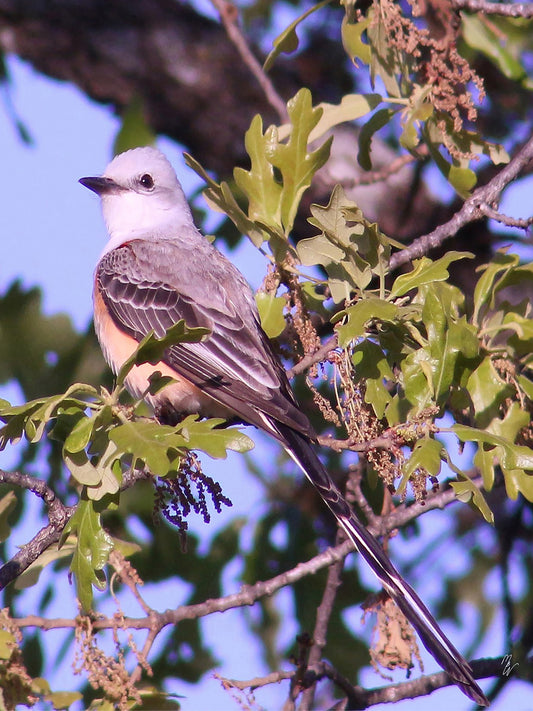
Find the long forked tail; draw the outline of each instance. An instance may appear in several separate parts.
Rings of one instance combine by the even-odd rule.
[[[395,602],[418,633],[425,647],[452,679],[470,699],[482,706],[488,706],[489,702],[475,680],[470,666],[447,638],[425,605],[414,590],[401,576],[389,559],[378,542],[358,519],[330,477],[326,469],[320,461],[308,439],[294,430],[276,421],[275,427],[283,439],[285,448],[291,457],[305,473],[361,555],[367,562],[382,584],[385,590]]]

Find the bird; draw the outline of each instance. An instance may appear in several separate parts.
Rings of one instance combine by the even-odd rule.
[[[101,176],[80,178],[79,182],[99,196],[109,239],[95,268],[93,296],[95,330],[105,358],[115,374],[151,331],[160,338],[181,319],[190,327],[205,327],[209,334],[200,342],[170,345],[159,363],[135,365],[128,373],[124,384],[135,399],[144,397],[159,422],[174,425],[189,413],[257,426],[277,441],[305,474],[350,540],[417,632],[426,648],[465,695],[485,707],[489,702],[476,682],[470,665],[448,639],[424,603],[391,562],[376,538],[367,530],[336,485],[315,450],[317,436],[309,420],[298,405],[282,365],[262,328],[254,296],[244,276],[197,228],[176,172],[164,154],[150,145],[126,151],[113,158]],[[156,371],[173,379],[154,395],[149,393],[149,377]]]

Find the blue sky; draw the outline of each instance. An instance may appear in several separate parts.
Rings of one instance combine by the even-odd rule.
[[[74,87],[41,77],[16,59],[9,63],[13,79],[12,95],[17,112],[27,125],[35,143],[33,147],[23,146],[8,116],[0,108],[0,148],[3,161],[0,182],[2,201],[0,225],[4,248],[0,270],[1,291],[17,276],[25,286],[43,286],[45,313],[68,312],[78,329],[85,328],[91,316],[91,285],[94,266],[106,240],[97,198],[77,183],[79,177],[100,173],[111,158],[111,149],[119,124],[108,109],[90,103]],[[217,649],[218,640],[235,640],[231,645],[224,644],[226,663],[219,673],[234,678],[251,678],[264,672],[258,648],[246,634],[239,612],[212,617],[204,622],[205,635]],[[235,513],[260,512],[263,506],[263,491],[245,471],[237,454],[224,463],[216,464],[225,492],[234,501],[234,509],[221,515],[220,525],[226,524]],[[171,690],[187,697],[181,703],[187,711],[214,708],[224,711],[239,707],[220,687],[220,683],[208,675],[202,684],[194,687],[176,681]],[[394,706],[412,711],[452,707],[458,711],[472,707],[455,688],[424,699]],[[264,265],[257,251],[246,245],[230,256],[256,287],[262,278]],[[162,140],[160,145],[177,169],[187,192],[198,183],[197,178],[184,167],[179,146]],[[494,709],[513,707],[514,711],[525,711],[532,708],[517,683],[506,693]],[[265,709],[279,709],[285,697],[286,688],[273,687],[256,695]],[[528,215],[531,203],[521,190],[506,198],[506,206],[516,217]],[[439,512],[422,517],[422,526],[428,536],[438,536],[444,521]],[[70,675],[68,663],[64,663],[54,681],[56,688],[75,688],[80,680]],[[495,623],[491,647],[481,652],[488,655],[501,653],[500,625]],[[469,636],[449,625],[443,625],[460,649]],[[272,458],[272,454],[264,440],[254,432],[253,436],[257,443],[256,456]],[[65,581],[60,613],[73,606],[72,590]],[[383,681],[370,669],[361,680],[369,686],[379,686]],[[227,591],[239,589],[238,574],[237,570],[228,572]],[[155,607],[167,607],[168,599],[157,601],[155,589],[146,591]],[[428,578],[419,594],[430,593],[439,582]],[[353,625],[359,626],[359,601],[354,600]],[[399,558],[404,540],[392,542],[392,550]],[[284,591],[278,598],[279,605],[289,604],[290,595]],[[0,466],[8,467],[10,455],[0,453]],[[424,654],[427,672],[435,670],[434,662]],[[206,534],[205,525],[193,522],[192,529]],[[296,629],[284,629],[284,642],[296,633]],[[175,590],[172,597],[177,604],[183,591]],[[465,602],[465,619],[474,614]],[[29,611],[32,597],[31,591],[28,597]],[[21,532],[20,545],[26,540]],[[50,671],[56,666],[52,658]]]

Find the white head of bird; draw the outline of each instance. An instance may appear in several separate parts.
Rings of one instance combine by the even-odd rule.
[[[108,251],[125,242],[139,237],[145,239],[172,239],[181,230],[195,229],[191,212],[180,184],[173,168],[165,156],[157,149],[150,147],[143,147],[130,150],[118,155],[109,163],[102,176],[81,178],[79,182],[99,195],[102,201],[102,213],[111,239],[105,250]]]

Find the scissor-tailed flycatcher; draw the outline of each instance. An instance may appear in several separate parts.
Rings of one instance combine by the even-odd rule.
[[[399,574],[378,543],[352,511],[312,448],[316,435],[308,419],[298,407],[285,374],[261,326],[254,298],[242,274],[197,231],[183,192],[171,165],[159,151],[149,147],[131,150],[114,158],[101,177],[85,177],[79,181],[101,197],[103,214],[110,238],[96,267],[94,283],[95,329],[105,356],[115,374],[150,330],[160,337],[181,318],[191,327],[207,327],[211,334],[201,343],[183,343],[168,348],[160,364],[134,366],[124,382],[134,397],[141,397],[148,387],[148,377],[157,370],[175,380],[155,395],[145,396],[160,421],[172,424],[188,413],[222,417],[254,425],[273,436],[301,468],[389,594],[417,630],[425,646],[467,696],[481,705],[489,705],[467,662],[453,646],[411,586]]]

